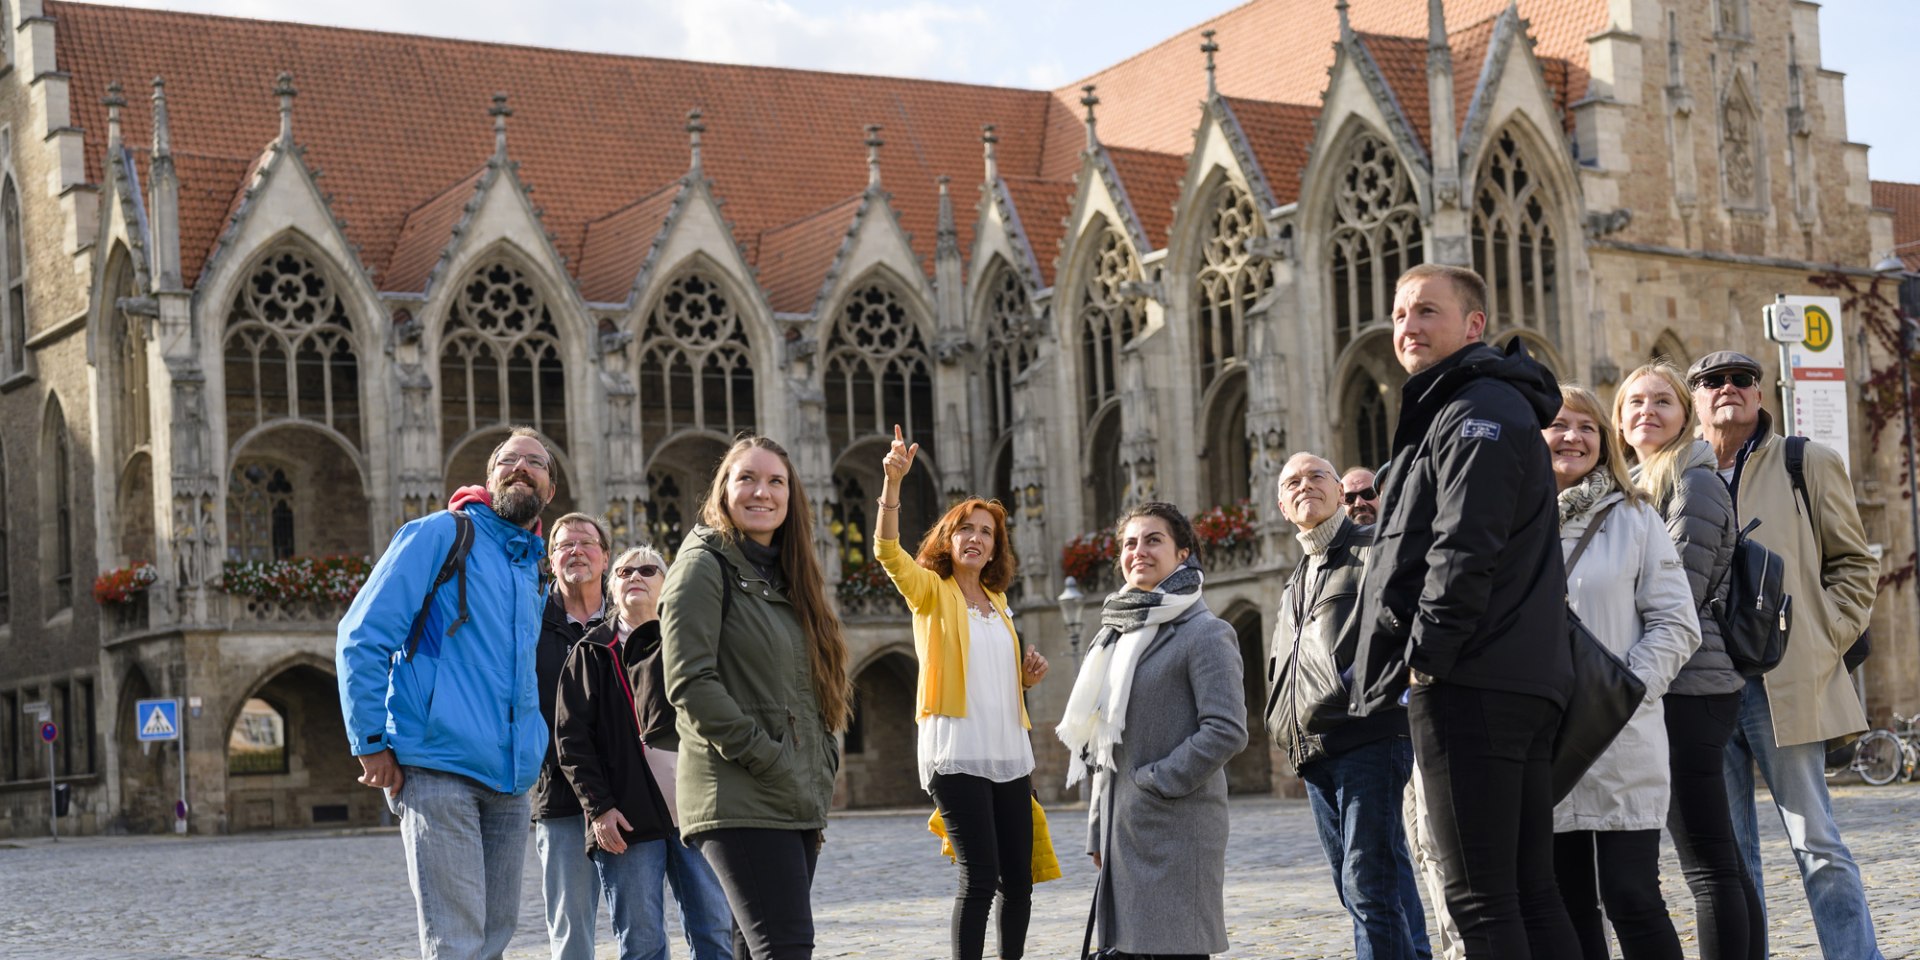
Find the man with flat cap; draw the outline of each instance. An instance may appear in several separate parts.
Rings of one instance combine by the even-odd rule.
[[[1712,446],[1742,525],[1754,517],[1763,521],[1753,537],[1785,559],[1784,587],[1793,596],[1791,629],[1785,656],[1772,671],[1748,681],[1725,762],[1734,829],[1756,892],[1762,883],[1753,773],[1756,765],[1768,785],[1795,854],[1823,955],[1830,960],[1881,960],[1858,866],[1843,842],[1833,817],[1824,774],[1825,742],[1865,731],[1868,723],[1841,656],[1866,628],[1876,590],[1878,563],[1870,554],[1845,463],[1836,451],[1815,441],[1778,435],[1761,403],[1763,367],[1749,355],[1723,350],[1703,356],[1687,372],[1704,439]],[[1765,916],[1753,910],[1754,943],[1765,944]]]

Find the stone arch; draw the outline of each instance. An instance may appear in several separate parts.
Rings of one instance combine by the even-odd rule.
[[[1327,169],[1326,196],[1309,222],[1323,233],[1324,302],[1336,352],[1345,349],[1365,332],[1390,321],[1394,283],[1402,272],[1426,260],[1424,226],[1412,170],[1415,165],[1399,155],[1388,138],[1353,117],[1328,155],[1337,158]]]
[[[151,453],[143,449],[133,453],[121,468],[115,484],[116,498],[114,514],[116,521],[114,534],[118,552],[118,564],[156,563],[156,550],[153,466]]]
[[[891,426],[897,422],[921,445],[923,455],[934,451],[936,402],[930,345],[930,321],[915,291],[919,288],[880,264],[848,285],[830,315],[820,366],[825,401],[828,446],[837,459],[862,438],[891,437]]]
[[[1390,328],[1380,327],[1364,335],[1342,353],[1330,382],[1335,385],[1336,403],[1332,410],[1333,450],[1336,462],[1344,466],[1364,465],[1373,470],[1386,460],[1366,462],[1381,449],[1390,450],[1392,428],[1397,421],[1401,387],[1407,378],[1392,352]],[[1375,410],[1375,401],[1368,400],[1364,412],[1362,402],[1369,390],[1378,398],[1379,410]],[[1360,422],[1363,412],[1371,418],[1365,423]]]
[[[1202,501],[1205,506],[1231,505],[1248,499],[1253,454],[1252,443],[1247,432],[1248,378],[1244,365],[1237,365],[1224,375],[1215,379],[1203,396],[1201,406],[1203,447],[1199,457],[1202,476]]]
[[[226,468],[226,500],[227,560],[259,562],[302,556],[370,556],[374,551],[371,533],[372,502],[366,464],[338,433],[305,422],[289,421],[252,430],[236,444]]]
[[[883,478],[881,463],[890,442],[890,436],[862,438],[835,459],[832,475],[835,496],[826,504],[825,521],[828,531],[838,543],[844,570],[854,569],[872,559],[873,535],[877,522],[877,500]],[[945,508],[938,489],[939,469],[924,446],[902,485],[899,515],[899,543],[911,553]]]
[[[1020,502],[1018,493],[1013,486],[1013,444],[1011,435],[1003,435],[995,440],[989,448],[986,464],[987,489],[991,497],[998,500],[1008,511],[1010,525],[1019,525],[1018,508]]]
[[[103,374],[103,391],[108,397],[110,438],[102,447],[112,457],[111,468],[118,475],[139,451],[150,447],[149,387],[146,319],[123,308],[121,303],[139,294],[133,258],[124,244],[116,243],[108,258],[105,287],[100,312],[104,319],[104,336],[98,339],[96,361]]]
[[[492,451],[510,434],[512,427],[501,423],[478,430],[464,438],[458,446],[450,451],[443,462],[444,489],[448,497],[461,486],[486,484],[488,480],[487,464]],[[536,431],[537,437],[547,449],[553,460],[550,476],[556,484],[555,498],[542,512],[543,517],[557,517],[576,510],[576,494],[570,481],[577,475],[568,454],[551,438]]]
[[[10,157],[4,159],[8,171],[0,179],[0,379],[26,372],[28,359],[26,343],[32,329],[28,316],[27,275],[29,271],[25,248],[21,205]]]
[[[846,735],[843,771],[849,808],[923,806],[926,798],[919,782],[917,758],[916,687],[919,669],[910,646],[897,643],[874,653],[853,673],[855,711]]]
[[[1242,658],[1247,730],[1265,731],[1264,709],[1267,691],[1267,658],[1264,616],[1260,608],[1250,601],[1240,601],[1229,605],[1222,618],[1234,627]],[[1255,734],[1249,737],[1247,745],[1226,766],[1229,793],[1272,793],[1272,754],[1269,737]]]
[[[1191,255],[1194,345],[1199,393],[1208,393],[1237,366],[1244,366],[1248,345],[1247,315],[1271,285],[1270,272],[1249,253],[1248,244],[1265,236],[1264,219],[1249,189],[1227,176],[1223,168],[1218,168],[1198,196],[1205,198],[1204,216],[1199,217]]]
[[[1666,359],[1684,371],[1690,366],[1691,359],[1684,342],[1675,331],[1664,328],[1655,340],[1647,356],[1649,362]]]
[[[222,730],[226,731],[226,812],[228,828],[234,831],[376,824],[383,804],[379,792],[362,789],[356,782],[360,767],[348,751],[339,748],[346,735],[339,709],[337,687],[332,661],[305,651],[279,660],[267,667],[224,710]],[[256,701],[272,711],[270,715],[256,705]]]
[[[636,312],[634,324],[639,342],[633,370],[638,392],[634,405],[635,427],[644,458],[650,462],[683,431],[705,431],[727,436],[754,431],[759,422],[754,385],[755,338],[751,334],[751,304],[707,257],[689,257],[676,267],[645,312]]]
[[[1145,331],[1146,317],[1141,300],[1121,294],[1121,285],[1142,279],[1138,258],[1124,229],[1097,215],[1083,232],[1069,313],[1071,320],[1060,340],[1075,359],[1076,404],[1088,422],[1102,405],[1119,395],[1119,357],[1121,349]]]
[[[985,273],[979,296],[981,325],[975,342],[981,345],[978,361],[982,375],[977,382],[981,397],[978,409],[985,415],[985,435],[990,445],[996,445],[1010,434],[1015,420],[1014,385],[1038,358],[1039,336],[1025,279],[996,253]]]
[[[349,306],[357,300],[337,267],[301,235],[289,232],[264,248],[234,280],[228,299],[220,348],[226,411],[226,433],[230,446],[255,429],[293,419],[323,424],[358,451],[364,444],[365,319],[355,317]]]
[[[614,530],[615,549],[639,542],[651,543],[669,562],[673,559],[685,536],[700,519],[700,513],[718,466],[731,444],[730,438],[707,432],[681,432],[666,443],[656,455],[647,461],[647,529],[637,537]]]
[[[130,833],[160,833],[172,823],[171,807],[177,791],[177,751],[169,744],[143,744],[137,738],[136,701],[158,696],[158,689],[141,663],[135,661],[128,665],[120,686],[113,722],[118,771],[120,806],[116,824]]]
[[[569,358],[580,351],[570,325],[560,323],[562,301],[542,269],[512,244],[502,240],[468,261],[458,284],[449,284],[441,307],[432,313],[438,360],[435,367],[443,456],[449,456],[478,435],[503,427],[527,424],[540,433],[556,456],[570,449],[575,391],[569,388]]]
[[[1556,185],[1550,168],[1520,119],[1515,119],[1489,138],[1474,180],[1470,244],[1472,265],[1487,282],[1487,328],[1496,334],[1519,328],[1532,329],[1554,344],[1564,343],[1563,319],[1571,314],[1570,248],[1579,237],[1566,229],[1567,194]]]
[[[76,602],[79,561],[77,531],[79,512],[76,460],[81,451],[75,447],[57,391],[49,390],[42,420],[39,475],[40,531],[39,567],[43,596],[42,611],[48,615],[70,608]]]
[[[1082,476],[1085,493],[1083,500],[1085,513],[1083,518],[1087,531],[1104,531],[1119,517],[1128,497],[1127,474],[1121,461],[1121,418],[1118,400],[1111,400],[1097,411],[1089,422],[1080,461],[1088,472]]]

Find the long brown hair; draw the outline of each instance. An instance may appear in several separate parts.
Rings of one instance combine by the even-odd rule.
[[[1624,452],[1627,448],[1618,431],[1613,428],[1608,412],[1596,395],[1585,387],[1565,381],[1561,385],[1563,408],[1582,414],[1593,419],[1598,428],[1597,433],[1600,443],[1599,456],[1593,470],[1609,470],[1617,488],[1626,498],[1629,503],[1646,502],[1647,496],[1634,482],[1630,474]]]
[[[998,501],[971,497],[952,507],[925,535],[914,558],[924,568],[944,578],[953,577],[952,538],[957,527],[969,518],[975,509],[985,509],[993,519],[993,555],[980,572],[981,585],[991,592],[1004,593],[1013,581],[1017,566],[1006,523],[1006,510]]]
[[[777,534],[780,542],[780,567],[787,584],[788,598],[797,611],[807,634],[812,683],[829,731],[843,730],[849,720],[852,689],[847,670],[848,652],[841,625],[825,595],[824,579],[813,546],[813,519],[804,488],[787,452],[776,442],[764,436],[744,436],[735,441],[718,466],[701,511],[702,521],[736,544],[744,537],[732,519],[728,497],[731,470],[752,449],[763,449],[778,456],[787,472],[788,498],[786,517]]]
[[[1627,423],[1624,416],[1624,406],[1628,388],[1641,377],[1654,377],[1665,381],[1673,391],[1684,420],[1675,436],[1641,462],[1641,482],[1655,503],[1663,509],[1670,500],[1683,469],[1682,455],[1691,448],[1699,422],[1684,375],[1678,367],[1664,357],[1633,370],[1623,379],[1615,397],[1613,409],[1613,426],[1627,454],[1637,453],[1625,441]]]

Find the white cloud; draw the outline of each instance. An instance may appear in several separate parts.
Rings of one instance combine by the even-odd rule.
[[[993,25],[985,9],[939,4],[920,0],[902,5],[869,9],[844,9],[831,14],[809,14],[785,0],[708,0],[700,4],[666,3],[685,38],[685,48],[676,55],[700,59],[864,73],[953,78],[965,74],[966,54]]]

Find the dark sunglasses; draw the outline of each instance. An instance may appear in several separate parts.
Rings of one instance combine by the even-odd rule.
[[[614,569],[614,575],[620,579],[631,579],[636,577],[647,578],[652,578],[661,574],[661,567],[654,564],[646,564],[638,566],[625,566]]]
[[[1343,492],[1342,501],[1349,506],[1361,500],[1375,500],[1379,494],[1374,486],[1369,486],[1358,491]]]
[[[1745,372],[1737,372],[1729,374],[1706,374],[1697,378],[1695,382],[1696,386],[1711,390],[1717,390],[1730,381],[1737,389],[1748,389],[1754,386],[1757,381],[1756,375]]]

